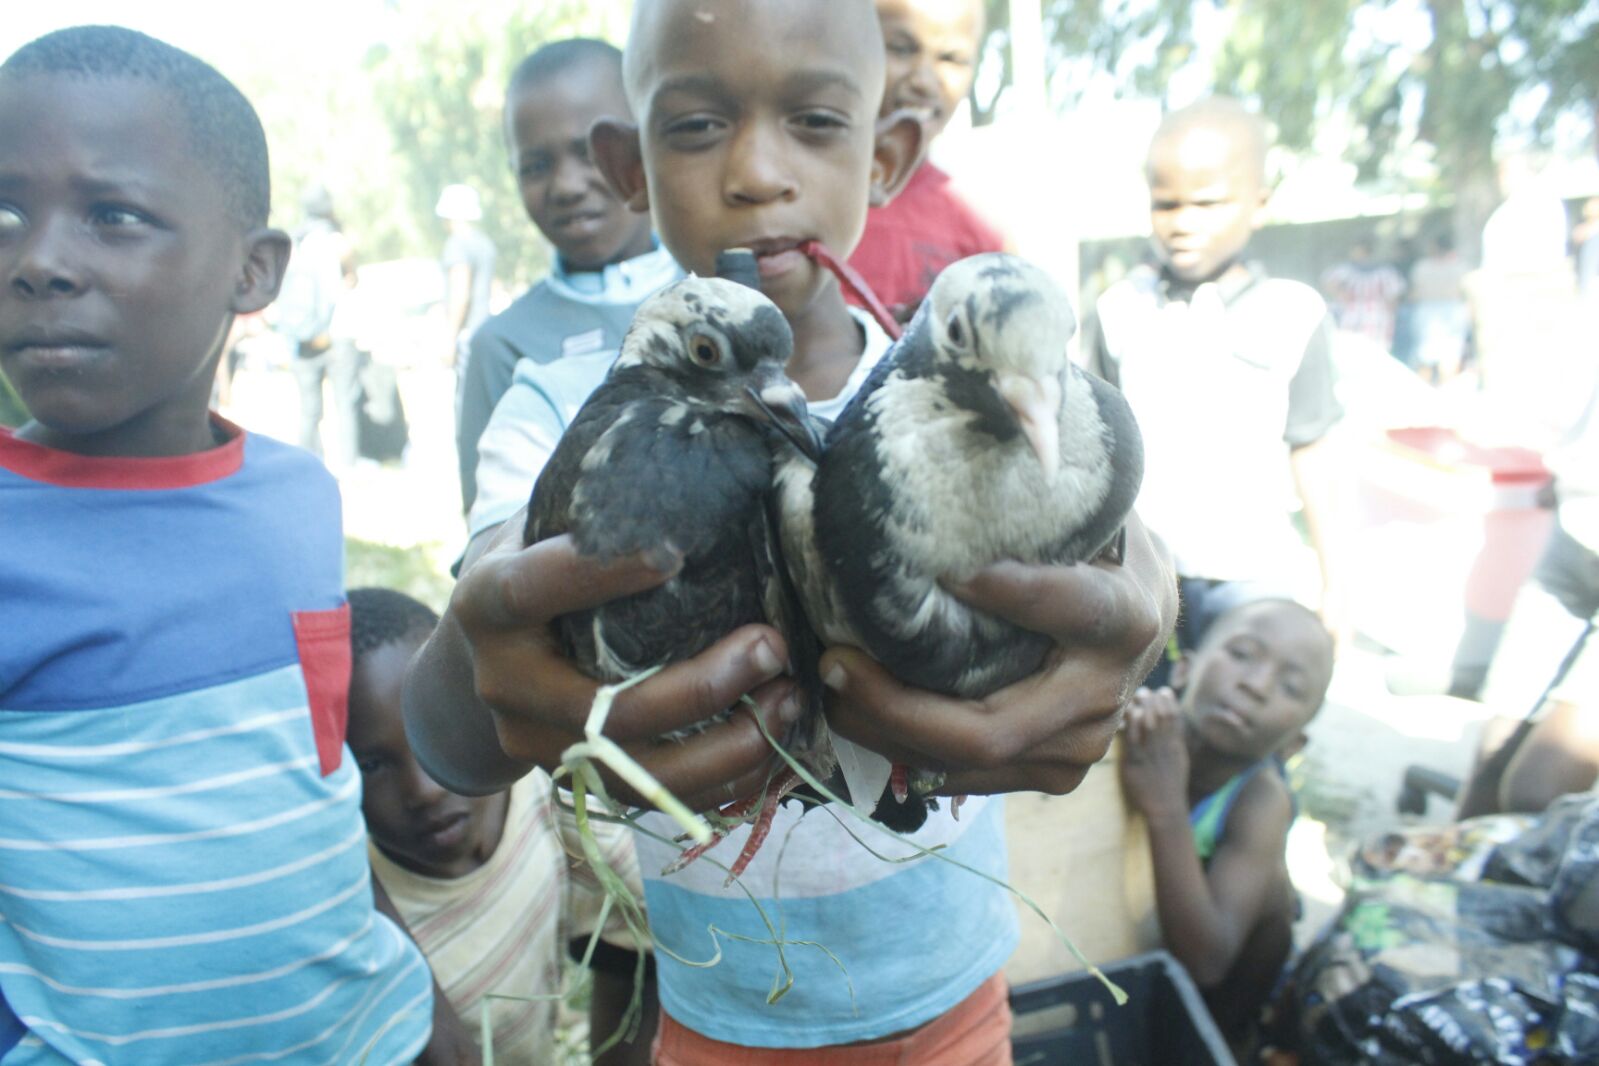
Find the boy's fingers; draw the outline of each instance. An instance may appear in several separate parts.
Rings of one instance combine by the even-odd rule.
[[[646,740],[699,723],[737,704],[744,694],[783,673],[786,649],[779,634],[766,626],[745,626],[691,659],[669,666],[652,677],[617,694],[603,732],[608,737],[622,743]],[[546,766],[551,743],[574,742],[582,733],[600,685],[576,669],[549,641],[533,636],[515,643],[503,642],[480,653],[477,666],[478,697],[494,711],[502,745],[515,758],[540,760]],[[528,678],[537,678],[536,692],[526,685]]]
[[[752,625],[738,629],[691,659],[665,668],[649,679],[617,695],[605,734],[618,738],[634,739],[657,736],[701,722],[739,704],[743,695],[784,674],[788,651],[780,634],[771,627]]]
[[[695,810],[711,809],[751,795],[764,786],[776,756],[753,718],[757,714],[768,733],[781,740],[803,711],[797,685],[784,678],[760,687],[751,697],[755,705],[744,703],[729,717],[682,741],[661,741],[649,749],[645,764],[667,788]]]
[[[823,657],[822,677],[837,694],[829,709],[829,720],[841,734],[889,757],[931,769],[959,767],[1000,769],[1024,757],[1037,758],[1041,748],[1047,750],[1046,761],[1092,763],[1103,756],[1120,723],[1121,694],[1103,688],[1105,670],[1063,663],[1043,675],[1024,680],[979,702],[937,696],[901,685],[879,665],[852,649],[834,648]],[[1063,721],[1062,692],[1073,692],[1081,708],[1104,708],[1080,711]]]
[[[1064,766],[1053,763],[1021,763],[1004,769],[951,772],[937,791],[941,795],[987,795],[1023,791],[1032,791],[1062,796],[1076,789],[1090,770],[1090,766]]]
[[[521,549],[491,548],[461,575],[451,606],[464,625],[502,629],[525,625],[541,626],[563,614],[589,608],[657,586],[673,575],[681,565],[681,557],[664,549],[624,557],[603,565],[578,553],[570,537],[562,535]]]
[[[969,604],[1069,646],[1118,646],[1141,647],[1158,637],[1162,624],[1161,610],[1130,573],[1120,568],[1080,565],[1068,567],[1030,565],[1007,561],[987,567],[965,582],[951,587],[951,591]]]

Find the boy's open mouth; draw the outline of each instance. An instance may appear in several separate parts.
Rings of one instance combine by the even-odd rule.
[[[755,254],[759,273],[763,279],[774,278],[788,273],[804,264],[807,258],[800,249],[801,238],[768,238],[740,243],[740,246],[748,248]]]

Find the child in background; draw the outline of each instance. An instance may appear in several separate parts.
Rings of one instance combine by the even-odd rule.
[[[850,262],[882,301],[904,319],[909,317],[945,266],[974,254],[1005,250],[1006,239],[956,192],[948,175],[929,161],[922,161],[901,192],[887,203],[875,203],[868,213],[866,228]],[[877,0],[876,7],[886,49],[886,85],[880,113],[885,120],[904,110],[923,119],[924,148],[942,132],[971,87],[984,36],[985,18],[982,0]]]
[[[527,215],[557,253],[551,273],[473,333],[462,377],[457,438],[464,511],[469,513],[477,494],[480,437],[521,360],[543,365],[568,356],[613,355],[638,305],[657,289],[679,278],[682,272],[652,236],[649,217],[628,211],[616,198],[589,157],[588,130],[598,118],[630,116],[621,78],[621,53],[606,41],[578,38],[549,43],[522,60],[513,73],[506,93],[505,128],[512,166]],[[481,476],[493,478],[499,470],[492,459]]]
[[[1310,538],[1321,563],[1323,614],[1338,633],[1334,539],[1325,528],[1342,477],[1325,442],[1343,413],[1334,391],[1330,320],[1324,301],[1310,286],[1267,276],[1242,258],[1270,194],[1265,175],[1266,135],[1263,122],[1233,99],[1213,98],[1169,114],[1153,137],[1148,156],[1153,244],[1160,268],[1140,267],[1101,295],[1083,345],[1088,367],[1125,392],[1143,434],[1147,462],[1138,510],[1175,555],[1184,601],[1178,645],[1191,650],[1215,615],[1246,598],[1290,594],[1300,542],[1284,501],[1297,488]]]
[[[1235,1042],[1245,1037],[1276,981],[1291,949],[1295,904],[1285,860],[1286,838],[1295,810],[1276,758],[1287,748],[1302,746],[1304,729],[1323,703],[1333,664],[1332,638],[1313,613],[1290,600],[1261,600],[1231,609],[1215,621],[1198,649],[1174,669],[1174,689],[1140,690],[1128,712],[1121,775],[1129,802],[1147,821],[1154,870],[1157,908],[1165,947],[1190,971],[1224,1032]]]
[[[863,229],[869,196],[890,197],[916,159],[921,125],[909,116],[878,130],[884,47],[868,0],[659,0],[636,6],[624,74],[639,126],[601,122],[591,136],[596,161],[635,212],[653,211],[663,242],[686,268],[708,275],[720,250],[745,246],[756,251],[762,288],[789,320],[795,340],[788,371],[823,418],[836,415],[889,345],[872,319],[846,308],[836,279],[798,249],[809,238],[847,255]],[[666,878],[657,873],[677,851],[642,834],[637,839],[657,956],[663,1009],[657,1066],[911,1062],[956,1066],[1009,1063],[1009,1018],[1001,969],[1018,937],[1013,903],[998,886],[937,860],[888,865],[868,852],[826,811],[802,814],[789,804],[742,881],[788,939],[815,945],[789,944],[792,987],[768,1003],[777,957],[769,930],[739,885],[727,886],[711,858],[738,854],[749,829],[737,830],[711,855]],[[979,703],[907,690],[860,652],[834,648],[821,662],[839,732],[910,763],[945,767],[949,792],[973,794],[956,821],[945,804],[915,838],[999,879],[1005,871],[1002,808],[982,795],[1024,789],[1071,790],[1108,745],[1123,695],[1148,666],[1171,608],[1170,579],[1137,521],[1131,523],[1129,567],[995,567],[961,589],[974,603],[1053,636],[1061,646],[1044,671]],[[407,673],[404,710],[420,762],[459,790],[500,788],[536,764],[550,767],[580,734],[597,686],[564,658],[549,635],[551,618],[665,581],[673,566],[670,549],[605,565],[577,555],[568,537],[523,546],[521,505],[566,422],[609,368],[598,361],[577,381],[572,361],[522,369],[484,436],[485,452],[502,431],[519,448],[521,477],[496,499],[479,498],[479,525],[448,612]],[[801,709],[776,630],[750,625],[619,695],[606,731],[686,802],[700,810],[750,795],[763,785],[773,757],[754,719],[779,736]],[[753,707],[680,741],[662,735],[732,706],[749,693]],[[678,831],[659,814],[644,815],[642,828],[670,837]],[[519,426],[507,424],[517,389],[528,393]],[[909,858],[909,848],[872,837],[872,845]],[[667,957],[666,948],[692,960],[721,959],[705,968]]]
[[[35,39],[0,64],[0,363],[33,419],[0,435],[0,590],[27,616],[0,639],[0,779],[7,789],[0,807],[0,1062],[117,1064],[246,1062],[268,1053],[302,1062],[411,1063],[429,1042],[432,989],[423,955],[389,918],[376,912],[359,806],[360,778],[343,745],[350,662],[338,490],[323,466],[304,452],[243,431],[206,411],[217,365],[233,316],[262,310],[277,293],[291,249],[287,235],[269,228],[268,146],[255,110],[231,83],[195,57],[128,29],[80,26]]]
[[[528,775],[508,791],[468,799],[445,791],[417,765],[406,738],[399,695],[406,665],[436,624],[437,616],[423,604],[397,591],[360,587],[349,592],[353,665],[350,695],[349,745],[363,777],[363,808],[373,870],[427,958],[446,997],[470,1031],[476,1035],[484,996],[504,996],[490,1001],[494,1061],[512,1066],[537,1066],[552,1060],[563,959],[569,949],[581,959],[603,898],[587,867],[572,862],[581,857],[572,815],[558,807],[552,782],[543,772]],[[618,913],[595,950],[590,1015],[590,1042],[596,1047],[616,1032],[633,991],[636,953]],[[593,822],[597,842],[608,863],[637,889],[637,868],[627,831],[611,824]],[[639,1036],[596,1060],[599,1065],[645,1063],[654,1027],[652,980],[647,1015]]]

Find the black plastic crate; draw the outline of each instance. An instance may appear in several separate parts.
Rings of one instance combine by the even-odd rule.
[[[1165,951],[1154,951],[1101,967],[1130,997],[1126,1005],[1117,1008],[1111,995],[1096,977],[1083,971],[1013,987],[1010,997],[1014,1017],[1012,1040],[1015,1066],[1237,1066],[1187,972]]]

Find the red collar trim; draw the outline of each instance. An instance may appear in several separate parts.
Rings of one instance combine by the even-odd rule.
[[[229,435],[227,442],[207,451],[172,457],[89,457],[54,449],[16,438],[12,430],[0,428],[0,467],[26,478],[64,488],[115,490],[167,490],[187,488],[221,480],[237,472],[242,465],[246,431],[213,412],[211,421]]]

